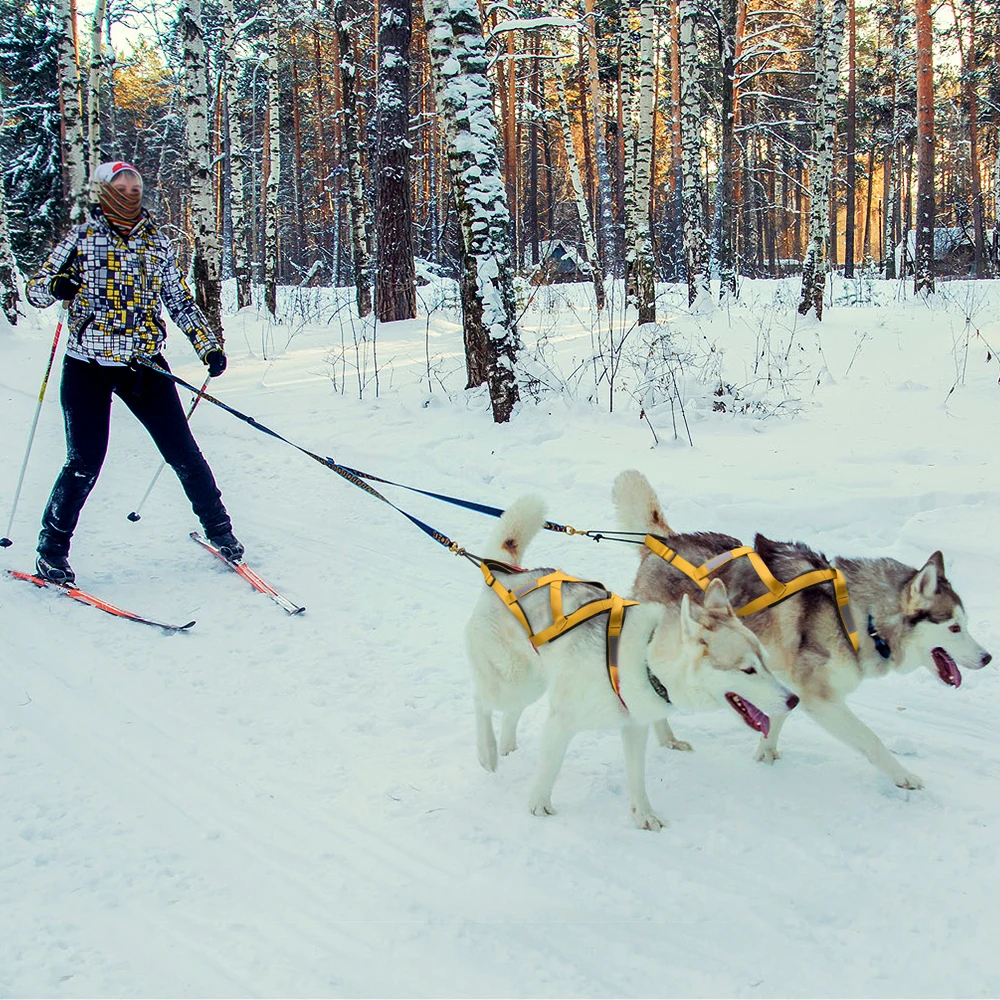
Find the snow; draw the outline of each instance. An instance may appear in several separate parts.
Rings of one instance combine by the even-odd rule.
[[[537,819],[525,807],[545,707],[525,713],[519,749],[492,775],[479,768],[461,631],[482,579],[393,510],[287,446],[203,402],[193,421],[255,570],[308,608],[292,619],[184,537],[196,524],[170,471],[161,478],[136,524],[126,521],[160,461],[142,428],[116,403],[109,456],[74,543],[73,562],[82,585],[136,611],[199,624],[187,634],[166,636],[10,580],[0,580],[0,996],[210,996],[996,996],[1000,991],[997,925],[1000,688],[994,664],[950,691],[928,672],[863,684],[850,703],[928,787],[904,793],[804,717],[791,716],[773,768],[751,761],[755,738],[731,712],[674,717],[675,732],[696,746],[690,755],[649,747],[647,783],[652,804],[671,824],[659,835],[635,830],[629,816],[618,735],[586,733],[573,742],[553,795],[557,816]],[[594,387],[594,345],[622,326],[620,284],[598,325],[589,285],[537,288],[521,327],[526,349],[559,392],[523,401],[509,425],[495,426],[483,392],[466,392],[454,288],[426,285],[419,319],[377,328],[380,386],[347,367],[355,338],[372,331],[323,290],[281,289],[282,327],[254,308],[225,316],[231,365],[212,392],[303,447],[398,482],[502,507],[528,490],[546,495],[552,519],[586,529],[614,528],[609,487],[622,468],[639,467],[659,491],[672,525],[803,540],[830,555],[889,555],[918,566],[939,547],[979,642],[1000,653],[996,576],[1000,479],[995,440],[1000,364],[985,345],[1000,342],[1000,283],[943,283],[926,304],[895,284],[834,280],[822,323],[797,317],[797,280],[744,284],[741,299],[705,317],[686,314],[684,286],[660,286],[656,311],[666,325],[629,332],[610,414],[607,383]],[[56,315],[30,311],[17,329],[0,328],[0,514],[5,525]],[[63,455],[56,380],[52,379],[3,567],[28,567],[38,518]],[[627,593],[636,568],[633,548],[546,533],[530,551],[532,565],[556,565]],[[492,519],[375,483],[393,501],[475,552],[493,528]],[[678,388],[640,362],[654,336],[668,336]],[[174,328],[168,355],[176,373],[199,385],[204,371]],[[717,377],[733,390],[715,397]]]

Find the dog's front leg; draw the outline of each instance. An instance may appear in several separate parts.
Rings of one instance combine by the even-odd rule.
[[[535,780],[529,798],[529,810],[536,815],[555,814],[551,802],[551,793],[563,761],[566,751],[574,733],[559,717],[550,712],[543,729]]]
[[[477,757],[482,767],[488,771],[496,771],[498,762],[496,738],[493,726],[491,709],[477,697],[474,701],[474,705],[477,735]]]
[[[627,782],[632,816],[637,827],[641,829],[657,831],[667,824],[655,814],[648,799],[645,784],[645,763],[648,726],[626,724],[621,731],[626,766]]]
[[[830,702],[803,698],[802,707],[822,727],[833,736],[862,753],[900,788],[919,789],[923,787],[923,779],[905,769],[872,731],[852,713],[844,702]]]
[[[755,760],[770,764],[777,760],[781,755],[778,750],[777,745],[782,728],[790,713],[776,713],[771,713],[769,731],[767,736],[762,736],[759,742],[754,755]]]
[[[654,730],[659,744],[665,748],[681,751],[692,751],[693,747],[689,742],[678,740],[673,732],[669,722],[665,719],[659,719],[654,724]]]

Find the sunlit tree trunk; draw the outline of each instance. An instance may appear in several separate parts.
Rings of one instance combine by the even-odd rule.
[[[655,70],[653,56],[654,8],[653,0],[643,0],[640,9],[639,64],[639,100],[634,179],[635,201],[635,228],[634,261],[636,296],[640,324],[656,322],[655,298],[655,267],[650,222],[651,178],[653,141],[654,83]]]
[[[95,0],[91,24],[91,48],[89,70],[88,135],[89,157],[89,172],[91,177],[101,162],[101,98],[103,87],[103,24],[107,8],[107,0]]]
[[[591,118],[593,125],[594,158],[597,176],[596,180],[597,200],[594,213],[597,223],[595,229],[602,276],[609,270],[613,240],[613,219],[610,166],[605,125],[605,112],[603,88],[599,76],[598,46],[597,42],[595,0],[585,0],[587,51]]]
[[[63,136],[62,151],[64,194],[70,221],[77,224],[83,220],[87,207],[86,186],[87,151],[83,127],[81,81],[76,48],[76,0],[57,0],[56,11],[60,26],[59,38],[59,91]]]
[[[719,53],[722,71],[721,132],[718,173],[720,224],[718,228],[718,256],[720,281],[719,298],[724,303],[729,296],[735,297],[737,289],[735,250],[734,147],[735,105],[735,55],[737,39],[737,0],[721,0],[717,25]]]
[[[267,174],[264,199],[264,278],[266,306],[272,317],[276,317],[276,299],[279,268],[278,217],[278,194],[281,181],[281,132],[280,93],[278,70],[279,33],[277,0],[270,0],[266,8],[268,27],[266,60],[268,125],[269,147],[267,157]]]
[[[854,278],[855,263],[856,195],[857,172],[856,168],[857,150],[856,96],[857,88],[856,55],[856,19],[855,0],[848,0],[847,14],[848,56],[848,84],[846,114],[846,208],[844,277],[848,279]]]

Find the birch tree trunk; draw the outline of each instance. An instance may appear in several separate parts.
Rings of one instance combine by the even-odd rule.
[[[437,105],[448,147],[448,159],[464,245],[464,275],[480,315],[464,314],[466,348],[483,356],[495,423],[507,422],[519,397],[515,368],[520,344],[516,323],[511,250],[511,224],[499,154],[498,134],[492,95],[486,73],[488,68],[482,24],[476,0],[423,0]]]
[[[857,75],[856,68],[856,0],[848,0],[848,74],[846,154],[846,220],[844,277],[850,279],[855,277],[856,190],[857,129],[856,110]]]
[[[410,69],[409,60],[412,14],[410,0],[381,0],[379,11],[379,71],[376,113],[376,133],[378,148],[375,190],[376,200],[377,261],[375,287],[375,311],[379,322],[391,322],[416,317],[416,298],[412,235],[412,214],[409,171],[410,143],[408,138]]]
[[[89,172],[92,177],[101,162],[101,102],[103,67],[103,23],[107,7],[107,0],[96,0],[91,23],[91,48],[89,70],[88,135],[89,155]]]
[[[350,31],[351,24],[345,0],[333,0],[333,16],[339,44],[342,118],[343,158],[347,165],[354,276],[358,314],[362,318],[370,314],[372,309],[370,278],[370,267],[366,228],[365,208],[357,107],[357,93],[355,83],[356,69]]]
[[[550,58],[547,62],[550,77],[555,87],[558,101],[560,125],[581,233],[585,256],[591,266],[597,306],[600,311],[605,306],[605,292],[601,266],[586,199],[585,190],[574,143],[561,61],[551,44],[549,50]]]
[[[634,270],[639,324],[655,322],[655,266],[650,225],[650,214],[655,74],[653,55],[654,5],[652,0],[643,0],[640,7],[639,66],[639,108],[635,154],[634,188],[635,216]]]
[[[826,278],[826,247],[829,230],[829,207],[832,176],[840,60],[846,15],[846,0],[816,0],[816,116],[814,134],[814,161],[810,175],[810,237],[803,267],[802,297],[797,310],[802,316],[815,308],[817,319],[821,319]]]
[[[278,59],[279,37],[277,0],[269,0],[267,7],[268,32],[266,64],[269,149],[267,159],[267,176],[265,190],[264,219],[264,272],[265,300],[268,311],[276,318],[276,300],[279,265],[278,222],[278,193],[281,180],[281,136],[280,91],[278,72]]]
[[[720,282],[719,297],[723,304],[729,296],[735,297],[737,289],[735,239],[734,156],[735,100],[735,56],[737,41],[737,17],[736,0],[721,0],[718,27],[718,45],[722,69],[721,132],[718,173],[718,207],[720,215],[718,234],[718,257]]]
[[[63,133],[62,154],[64,193],[70,222],[74,224],[82,222],[86,213],[86,179],[87,153],[83,125],[81,80],[76,49],[75,0],[57,0],[56,13],[61,29],[59,33],[59,91]]]
[[[624,225],[622,236],[622,245],[624,264],[626,305],[637,306],[635,259],[637,216],[636,187],[636,126],[639,92],[635,79],[637,64],[635,38],[632,29],[632,6],[624,3],[620,9],[618,37],[619,65],[619,147],[621,188]]]
[[[19,314],[18,305],[20,298],[17,279],[17,268],[10,241],[6,210],[4,184],[0,176],[0,308],[12,326],[17,324]],[[2,103],[2,92],[0,92],[0,130],[6,121],[6,113]]]
[[[918,174],[916,222],[916,255],[914,273],[914,293],[934,293],[934,281],[935,177],[933,61],[932,52],[932,26],[930,0],[916,0],[916,14],[917,50],[916,63],[917,84]]]
[[[704,307],[711,299],[707,238],[705,228],[701,166],[701,79],[696,31],[699,11],[699,0],[678,0],[679,39],[683,214],[684,247],[687,275],[689,308]]]
[[[230,204],[232,223],[232,265],[237,287],[237,308],[242,309],[252,303],[251,279],[249,263],[250,234],[244,196],[246,144],[239,110],[241,103],[239,95],[239,64],[236,57],[236,20],[233,0],[222,0],[223,22],[223,57],[225,61],[225,84],[230,144],[229,165],[230,189]]]
[[[608,272],[613,240],[613,220],[610,167],[605,124],[605,112],[603,90],[599,75],[599,65],[596,26],[595,0],[585,0],[589,89],[593,127],[594,157],[597,176],[597,204],[594,212],[597,222],[595,226],[602,285],[603,289],[603,276]]]
[[[184,96],[190,191],[191,221],[194,237],[193,271],[195,282],[195,297],[213,331],[222,338],[221,307],[221,276],[222,250],[216,227],[209,130],[208,77],[202,18],[201,0],[182,0],[179,10],[183,42]]]

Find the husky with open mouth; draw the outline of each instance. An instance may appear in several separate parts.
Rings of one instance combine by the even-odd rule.
[[[504,513],[487,553],[488,567],[487,584],[466,627],[466,642],[473,678],[478,757],[485,770],[496,771],[499,752],[491,713],[502,712],[501,754],[515,750],[517,723],[524,709],[548,691],[550,711],[541,737],[540,758],[528,805],[536,816],[554,813],[550,796],[571,738],[579,731],[619,727],[624,748],[631,813],[638,828],[656,830],[665,824],[652,809],[645,789],[645,752],[649,725],[663,719],[674,709],[728,709],[766,738],[772,715],[788,713],[799,700],[769,672],[761,643],[735,616],[721,581],[708,586],[702,605],[685,595],[673,603],[633,604],[625,608],[619,636],[614,630],[614,613],[607,610],[574,625],[549,641],[543,635],[559,615],[572,623],[579,610],[597,601],[599,606],[615,598],[598,583],[574,580],[549,569],[522,570],[517,567],[527,545],[545,522],[544,505],[538,497],[524,497]],[[563,577],[556,583],[535,585],[553,575]]]
[[[970,636],[963,603],[947,579],[942,554],[935,551],[920,570],[888,558],[835,559],[832,563],[802,544],[776,542],[757,534],[753,547],[777,581],[789,581],[800,575],[835,566],[846,585],[857,646],[855,651],[831,585],[813,586],[741,619],[754,631],[768,651],[770,669],[801,698],[803,709],[833,736],[862,753],[901,788],[922,788],[923,780],[903,767],[873,732],[850,711],[844,699],[866,678],[885,676],[891,671],[906,674],[924,665],[946,685],[956,688],[962,684],[962,670],[979,670],[991,662],[991,655]],[[699,567],[720,560],[720,555],[743,546],[737,538],[713,533],[679,534],[669,527],[655,492],[642,474],[631,469],[617,476],[612,494],[621,529],[660,537],[691,566]],[[671,602],[700,591],[697,583],[646,546],[640,549],[641,563],[632,593],[638,600]],[[724,581],[737,609],[760,598],[764,587],[761,577],[745,557],[724,562],[712,575]],[[777,741],[787,714],[773,716],[769,732],[762,734],[755,758],[771,764],[778,756]],[[676,740],[667,722],[656,727],[662,745],[689,750],[689,745]]]

